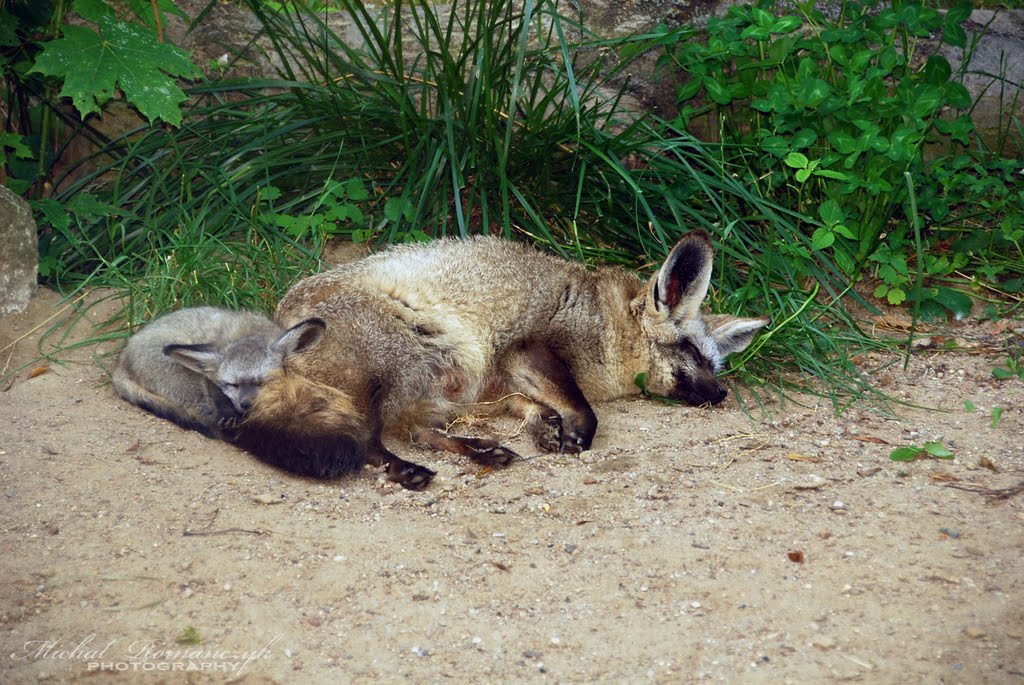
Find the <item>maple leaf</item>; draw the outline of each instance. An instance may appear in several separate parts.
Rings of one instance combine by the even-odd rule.
[[[120,20],[107,5],[99,0],[76,0],[73,7],[79,15],[97,25],[98,32],[83,26],[63,25],[61,38],[45,43],[31,71],[64,79],[61,95],[69,97],[82,116],[99,111],[101,106],[112,98],[119,86],[128,102],[132,104],[150,121],[161,119],[176,126],[181,120],[181,104],[187,97],[177,84],[176,77],[196,77],[201,73],[191,61],[187,52],[169,44],[159,43],[154,32],[142,26]]]

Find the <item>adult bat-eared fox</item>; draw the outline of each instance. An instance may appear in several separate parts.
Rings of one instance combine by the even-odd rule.
[[[504,413],[520,417],[542,451],[577,453],[590,447],[598,422],[590,403],[638,393],[637,374],[646,374],[646,390],[695,405],[720,403],[727,394],[715,377],[726,355],[745,349],[768,319],[702,315],[699,310],[709,287],[713,254],[708,234],[694,230],[679,240],[656,275],[646,282],[628,271],[610,267],[592,269],[551,256],[519,243],[488,237],[399,246],[303,279],[288,291],[277,308],[276,321],[288,330],[314,319],[326,325],[319,339],[284,360],[283,369],[261,387],[243,424],[243,434],[260,443],[287,445],[290,430],[319,437],[327,453],[310,450],[320,473],[337,475],[366,461],[386,467],[388,478],[414,490],[425,487],[435,472],[400,458],[384,445],[384,438],[404,437],[433,448],[456,452],[484,465],[504,466],[517,456],[493,439],[453,436],[444,429],[459,415]]]

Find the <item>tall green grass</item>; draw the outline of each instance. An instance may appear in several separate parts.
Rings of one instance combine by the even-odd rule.
[[[279,79],[209,82],[192,90],[197,102],[178,131],[153,128],[126,133],[95,158],[103,164],[64,190],[63,201],[99,185],[102,201],[120,209],[120,215],[93,220],[81,216],[74,227],[52,233],[47,249],[63,282],[109,285],[128,291],[131,323],[178,304],[217,302],[267,309],[299,272],[314,269],[322,241],[337,234],[388,242],[485,233],[530,240],[571,258],[652,269],[682,233],[700,227],[714,234],[719,250],[711,304],[716,311],[772,315],[773,327],[734,367],[760,402],[778,389],[814,383],[841,408],[851,398],[876,397],[849,362],[851,348],[874,344],[858,331],[841,303],[850,290],[833,263],[811,248],[799,216],[761,196],[694,138],[666,123],[625,109],[630,60],[651,45],[647,36],[605,41],[588,33],[579,20],[552,1],[469,0],[454,3],[394,2],[373,11],[361,2],[340,1],[349,28],[345,39],[334,28],[337,15],[309,13],[298,0],[273,9],[259,0],[248,0],[281,67]],[[345,197],[343,213],[331,187],[355,179],[365,191]],[[286,217],[317,218],[288,233]]]

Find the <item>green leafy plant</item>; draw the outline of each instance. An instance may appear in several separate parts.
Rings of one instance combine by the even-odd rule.
[[[1024,380],[1024,341],[1018,336],[1010,336],[1005,343],[1007,352],[1007,356],[1002,365],[994,367],[991,372],[993,377],[999,381],[1014,379]]]
[[[21,193],[29,189],[52,153],[52,144],[59,117],[38,105],[56,94],[52,84],[29,72],[42,43],[56,35],[63,11],[70,2],[43,3],[26,0],[9,0],[0,4],[0,92],[5,102],[3,131],[0,135],[0,182],[16,192]]]
[[[34,158],[32,151],[23,141],[22,136],[8,132],[0,133],[0,185],[6,181],[6,174],[4,170],[8,163],[9,158],[8,155],[13,155],[13,158],[20,160],[30,160]]]
[[[911,461],[921,458],[953,459],[955,455],[940,441],[930,441],[925,443],[923,447],[913,445],[897,448],[890,453],[890,459],[894,461]]]
[[[287,234],[296,239],[305,239],[315,236],[321,239],[341,233],[352,235],[356,239],[365,239],[369,232],[364,228],[365,218],[360,205],[368,200],[369,196],[364,184],[359,178],[346,181],[336,181],[328,179],[319,198],[319,202],[307,213],[297,216],[285,214],[273,214],[272,218],[275,225],[285,230]],[[263,190],[263,199],[275,200],[281,197],[281,191],[272,185]]]
[[[1024,363],[1022,363],[1019,356],[1011,356],[1006,361],[1003,366],[993,368],[992,375],[998,380],[1005,380],[1013,378],[1024,380]]]
[[[1002,172],[1008,163],[978,150],[970,116],[971,98],[947,60],[939,54],[920,55],[919,42],[930,35],[969,54],[972,48],[961,24],[971,12],[967,1],[941,13],[915,0],[844,0],[836,17],[827,16],[813,3],[782,4],[772,0],[761,0],[755,4],[731,6],[724,17],[709,19],[705,31],[688,28],[665,32],[659,37],[666,50],[661,62],[666,71],[686,79],[677,96],[681,107],[678,123],[707,137],[717,137],[725,164],[767,196],[807,217],[802,229],[811,234],[811,251],[827,251],[847,277],[858,280],[870,266],[880,281],[873,294],[895,305],[912,300],[922,316],[964,315],[970,308],[970,297],[945,286],[919,284],[906,260],[917,260],[923,283],[948,277],[967,266],[970,252],[941,243],[937,230],[941,223],[995,221],[1003,231],[964,231],[990,234],[1008,243],[1018,253],[1024,230],[1024,180]],[[920,208],[911,208],[909,190],[921,188]],[[924,243],[910,226],[920,219]],[[806,258],[798,252],[786,255],[791,261]]]
[[[990,424],[993,429],[997,428],[1001,420],[1003,413],[1003,409],[999,407],[993,407],[991,414],[991,419]]]
[[[0,3],[0,93],[6,101],[4,128],[0,136],[0,182],[17,192],[40,196],[51,192],[53,170],[59,165],[72,140],[80,135],[99,148],[108,139],[85,118],[98,111],[119,93],[149,121],[180,122],[184,94],[178,85],[179,77],[194,78],[201,74],[183,51],[163,41],[162,28],[167,12],[184,16],[170,0],[123,0],[111,3],[100,0],[8,0]],[[69,97],[77,111],[65,105],[63,96]],[[82,24],[79,18],[87,20],[94,28]],[[78,18],[67,20],[75,12]]]
[[[638,373],[634,379],[634,383],[640,390],[643,397],[653,399],[661,403],[669,405],[682,405],[683,402],[660,394],[652,393],[647,389],[646,382],[646,373]]]
[[[967,38],[959,24],[969,15],[969,5],[961,5],[943,15],[916,2],[903,1],[884,6],[870,0],[843,2],[840,16],[833,21],[809,4],[799,4],[799,14],[776,16],[775,0],[762,0],[753,6],[732,6],[724,18],[709,19],[707,44],[695,41],[670,46],[667,58],[691,80],[679,95],[684,123],[689,123],[704,110],[712,114],[725,143],[745,151],[762,147],[768,154],[745,154],[754,167],[750,174],[767,192],[797,195],[800,201],[789,203],[801,209],[819,205],[824,198],[840,199],[851,219],[852,238],[843,245],[849,256],[862,261],[873,251],[888,222],[904,198],[902,173],[921,166],[924,142],[937,137],[936,121],[943,106],[966,111],[972,102],[964,86],[952,79],[952,69],[946,59],[934,54],[919,68],[914,57],[918,39],[937,31],[949,45],[964,47]],[[959,126],[972,132],[968,119],[961,116]],[[701,96],[713,104],[700,106]],[[787,166],[797,170],[792,176],[785,171]],[[811,189],[801,186],[814,179]]]
[[[149,221],[149,204],[144,198],[127,207],[106,195],[102,198],[79,192],[62,203],[52,198],[33,201],[41,225],[47,226],[40,237],[40,272],[54,287],[71,292],[98,286],[111,289],[118,294],[125,308],[116,320],[105,322],[105,326],[123,330],[177,307],[210,304],[270,312],[284,289],[301,275],[321,267],[317,257],[322,246],[323,232],[309,232],[300,243],[277,226],[278,215],[258,196],[244,214],[224,213],[223,206],[239,206],[238,198],[227,189],[205,195],[200,202],[185,204],[170,226]]]
[[[175,642],[182,645],[196,645],[201,644],[202,638],[198,630],[193,626],[190,625],[185,627],[179,635],[175,638]]]
[[[119,19],[113,10],[103,0],[75,0],[73,8],[79,16],[96,25],[96,30],[76,24],[64,24],[61,28],[62,37],[42,44],[42,53],[37,57],[32,71],[60,79],[64,82],[59,94],[70,98],[83,118],[91,113],[99,112],[102,105],[113,97],[116,89],[120,88],[128,102],[134,105],[150,121],[161,119],[175,125],[181,122],[181,106],[187,97],[177,84],[177,77],[194,78],[202,74],[182,49],[160,41],[154,28]],[[133,2],[134,9],[139,10],[144,3]],[[141,16],[153,19],[153,15],[139,12]],[[164,3],[164,7],[176,8],[170,3]]]

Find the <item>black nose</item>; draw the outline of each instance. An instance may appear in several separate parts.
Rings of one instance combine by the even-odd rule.
[[[675,387],[672,396],[694,406],[709,405],[716,405],[722,402],[727,396],[727,391],[710,372],[693,378],[687,376],[680,372],[676,372],[675,379]]]
[[[724,400],[728,393],[726,389],[714,378],[710,378],[697,385],[698,394],[702,397],[703,401],[712,405],[718,405]]]

